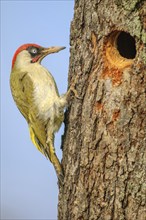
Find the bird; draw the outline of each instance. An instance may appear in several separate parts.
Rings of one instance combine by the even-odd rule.
[[[10,77],[10,86],[12,95],[15,102],[19,110],[26,120],[28,124],[29,131],[31,140],[38,150],[50,160],[54,167],[58,178],[59,183],[63,184],[64,174],[63,169],[59,160],[55,152],[54,142],[54,138],[55,134],[59,129],[61,125],[64,120],[64,109],[66,108],[71,91],[73,91],[76,95],[76,91],[74,90],[74,86],[71,86],[69,90],[63,95],[59,95],[58,89],[54,78],[50,72],[43,66],[41,64],[42,59],[48,55],[54,53],[56,53],[66,48],[64,47],[58,47],[58,46],[46,48],[34,43],[28,43],[19,47],[14,54],[12,61],[12,67]]]

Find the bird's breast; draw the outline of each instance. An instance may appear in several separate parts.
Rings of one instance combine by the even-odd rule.
[[[52,120],[52,124],[53,122],[56,127],[55,130],[58,130],[61,124],[64,119],[64,110],[60,105],[60,99],[55,81],[51,74],[45,69],[44,68],[38,69],[38,72],[32,73],[30,75],[31,80],[32,78],[33,86],[33,98],[32,102],[31,111],[36,119],[37,121],[38,119],[44,122],[47,122],[48,120]]]

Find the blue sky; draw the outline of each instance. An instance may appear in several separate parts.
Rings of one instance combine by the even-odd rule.
[[[15,105],[11,95],[9,84],[9,80],[11,69],[11,63],[14,52],[19,46],[25,43],[34,43],[39,44],[45,47],[54,46],[66,46],[66,49],[56,54],[51,55],[45,58],[42,63],[52,74],[54,77],[58,86],[60,94],[65,93],[67,88],[67,83],[69,60],[69,45],[70,23],[73,18],[74,1],[69,0],[65,1],[14,1],[1,0],[1,219],[15,219],[24,220],[29,219],[50,220],[57,219],[57,213],[58,191],[56,175],[52,165],[33,145],[30,140],[27,124]],[[62,155],[60,149],[61,135],[63,132],[63,125],[60,132],[56,134],[55,143],[57,154],[61,160]]]

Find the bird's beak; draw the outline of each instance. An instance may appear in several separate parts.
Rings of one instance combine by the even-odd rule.
[[[66,48],[64,47],[51,47],[49,48],[45,48],[42,50],[42,54],[43,54],[47,55],[52,53],[56,53]]]
[[[39,58],[39,62],[46,56],[52,53],[56,53],[66,48],[67,47],[50,47],[48,48],[43,48],[41,51],[41,56]]]

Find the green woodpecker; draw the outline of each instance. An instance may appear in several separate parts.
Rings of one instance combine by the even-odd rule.
[[[60,96],[54,79],[50,72],[45,68],[41,64],[42,59],[47,55],[53,53],[59,52],[61,50],[65,49],[65,47],[55,47],[45,48],[40,46],[36,44],[24,44],[16,50],[12,62],[12,69],[10,79],[10,85],[12,94],[18,108],[26,120],[28,124],[31,139],[33,143],[41,153],[45,155],[53,164],[57,174],[59,181],[63,182],[63,171],[60,163],[55,153],[54,142],[54,135],[59,129],[64,119],[64,108],[66,107],[69,94],[71,90],[75,90],[73,88],[69,89],[65,95]]]

